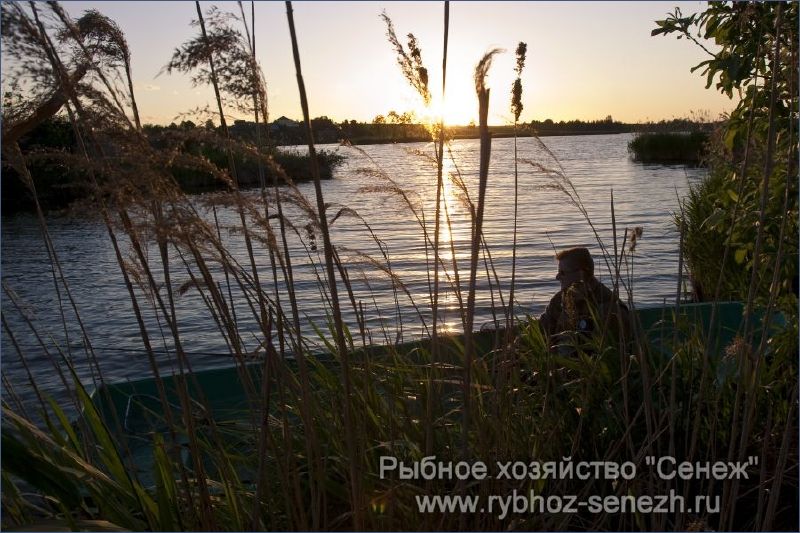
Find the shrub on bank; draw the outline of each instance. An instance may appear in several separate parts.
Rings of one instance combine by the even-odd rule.
[[[62,209],[79,200],[84,200],[94,192],[90,185],[89,166],[82,162],[71,126],[65,117],[55,116],[43,122],[22,138],[20,144],[27,157],[39,204],[45,209]],[[275,177],[280,185],[285,181],[284,176],[264,159],[259,163],[253,144],[235,139],[225,144],[219,131],[193,127],[177,128],[145,127],[146,137],[152,147],[162,150],[173,150],[178,154],[185,154],[206,159],[221,171],[228,167],[227,150],[231,147],[240,188],[260,187],[262,171],[267,185],[273,185]],[[227,186],[212,167],[204,169],[195,164],[180,164],[180,158],[173,158],[170,168],[171,175],[184,192],[195,193],[216,190],[226,190]],[[3,169],[2,192],[2,212],[10,213],[35,209],[31,190],[23,183],[15,169],[5,165]],[[280,150],[273,147],[266,151],[294,183],[312,180],[310,158],[301,152]],[[344,156],[334,151],[318,149],[317,156],[321,179],[331,179],[335,168],[344,160]],[[103,172],[96,169],[91,169],[101,180]],[[110,144],[103,147],[113,153],[114,149]]]
[[[706,144],[708,140],[708,133],[697,131],[686,133],[677,132],[657,133],[639,133],[629,142],[628,149],[634,160],[645,163],[683,163],[697,165],[702,162],[706,152]]]

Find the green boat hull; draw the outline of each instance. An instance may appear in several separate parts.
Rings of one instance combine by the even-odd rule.
[[[94,392],[92,400],[110,429],[124,440],[133,462],[146,478],[152,470],[152,434],[167,431],[167,414],[179,421],[184,417],[178,390],[190,391],[192,418],[198,425],[206,424],[212,417],[215,424],[233,423],[258,424],[260,419],[248,420],[259,412],[252,399],[258,398],[265,370],[263,362],[200,370],[190,374],[161,376],[161,381],[171,413],[165,413],[156,378],[152,377],[104,385]],[[718,357],[739,333],[742,324],[743,306],[740,302],[716,303],[716,318],[711,332],[712,304],[683,304],[678,307],[672,306],[637,309],[633,314],[637,322],[635,331],[646,339],[649,357],[665,360],[672,356],[672,346],[692,335],[702,334],[707,343],[710,357]],[[359,365],[366,361],[390,364],[393,354],[403,356],[404,361],[417,361],[421,364],[429,364],[430,339],[388,347],[373,346],[354,351],[351,355],[352,364]],[[452,387],[455,391],[462,367],[464,334],[441,336],[438,360],[445,372],[453,374]],[[475,332],[476,353],[484,357],[498,346],[502,346],[503,331]],[[340,364],[329,354],[318,354],[313,362],[335,370]],[[781,316],[772,319],[773,331],[784,324]],[[289,358],[284,362],[290,367],[296,367],[296,360]],[[756,316],[756,333],[760,334],[760,316]]]

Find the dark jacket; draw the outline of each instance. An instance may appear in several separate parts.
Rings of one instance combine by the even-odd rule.
[[[584,336],[613,332],[615,340],[623,333],[625,339],[629,341],[629,313],[627,307],[615,296],[613,292],[593,277],[588,280],[575,283],[564,291],[560,291],[553,297],[539,320],[544,332],[551,338],[561,335],[567,332],[580,334]]]

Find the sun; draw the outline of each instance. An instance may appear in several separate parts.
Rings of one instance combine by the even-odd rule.
[[[464,93],[454,91],[452,94],[446,94],[444,103],[442,102],[441,95],[433,95],[431,102],[428,106],[420,103],[414,111],[419,122],[426,124],[437,124],[442,117],[446,125],[450,126],[465,125],[477,120],[477,102],[474,94]]]

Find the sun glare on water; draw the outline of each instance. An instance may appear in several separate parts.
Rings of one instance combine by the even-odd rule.
[[[451,229],[451,225],[446,223],[446,217],[453,217],[457,214],[459,207],[454,184],[450,175],[455,171],[455,167],[451,158],[446,153],[443,160],[441,205],[443,223],[440,226],[439,236],[442,243],[451,243],[453,236]],[[448,246],[446,252],[448,261],[452,259],[451,251]]]

